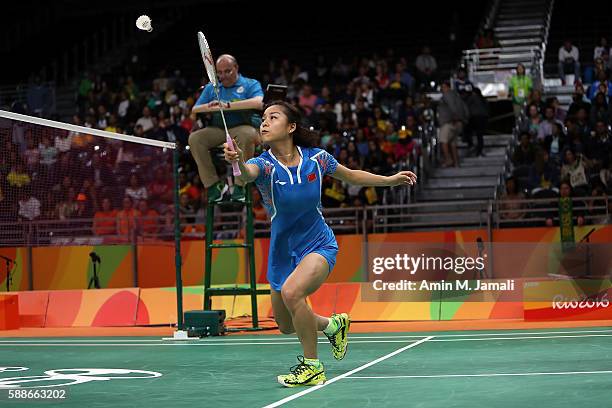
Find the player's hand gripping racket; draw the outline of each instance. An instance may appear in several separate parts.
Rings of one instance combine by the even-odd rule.
[[[236,150],[227,128],[222,105],[219,95],[218,88],[218,81],[214,61],[207,40],[202,32],[198,32],[198,41],[207,74],[209,79],[213,86],[221,115],[226,135],[226,140],[228,147],[232,150]],[[233,174],[235,176],[240,176],[241,172],[237,162],[232,162]]]

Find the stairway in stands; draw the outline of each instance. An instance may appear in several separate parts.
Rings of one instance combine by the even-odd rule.
[[[468,146],[463,142],[458,143],[458,147],[460,159],[460,167],[440,168],[433,168],[417,197],[417,201],[441,201],[464,200],[486,200],[493,199],[500,177],[505,173],[505,166],[513,139],[512,135],[500,135],[484,135],[484,157],[471,157],[468,153]]]
[[[515,142],[512,134],[489,134],[484,137],[484,149],[485,157],[473,157],[469,155],[467,144],[458,142],[460,161],[460,168],[434,168],[430,170],[426,180],[417,194],[417,202],[431,203],[430,208],[413,208],[416,218],[419,211],[425,213],[417,222],[431,222],[433,212],[441,212],[436,218],[436,224],[447,223],[456,227],[485,224],[483,215],[486,211],[482,203],[495,198],[507,172],[512,148]],[[465,50],[463,55],[475,55],[475,59],[466,58],[471,80],[484,91],[487,85],[491,84],[492,96],[496,96],[497,86],[506,83],[518,63],[523,63],[534,74],[539,76],[541,59],[534,64],[532,48],[541,54],[545,53],[545,45],[550,19],[552,0],[496,0],[483,24],[484,27],[492,28],[501,48],[492,53],[475,50]]]
[[[473,157],[468,154],[469,149],[466,144],[462,142],[458,143],[458,147],[460,159],[460,167],[440,168],[432,168],[426,178],[422,183],[416,197],[416,204],[425,203],[410,208],[410,220],[416,228],[434,229],[457,228],[472,228],[487,225],[487,210],[489,201],[497,197],[498,190],[507,171],[513,138],[512,134],[484,135],[484,149],[485,157]]]
[[[464,51],[464,62],[467,66],[472,82],[477,83],[482,90],[484,95],[490,97],[505,93],[508,89],[505,85],[512,74],[518,63],[522,63],[534,79],[534,84],[540,84],[543,56],[546,51],[546,41],[550,24],[550,16],[554,0],[495,0],[482,28],[492,29],[499,44],[499,48],[486,50],[473,49]]]
[[[524,45],[532,45],[537,46],[541,45],[543,39],[542,35],[546,28],[547,13],[552,0],[502,0],[496,12],[493,28],[502,48],[511,46]]]
[[[552,0],[499,0],[494,3],[483,25],[493,29],[500,45],[495,57],[489,60],[481,57],[476,70],[470,70],[473,82],[480,83],[479,79],[489,76],[495,82],[511,74],[518,63],[523,63],[529,68],[532,64],[532,54],[525,51],[530,47],[535,47],[543,53],[549,25]],[[469,157],[467,146],[462,141],[458,144],[461,168],[433,168],[417,196],[417,201],[435,202],[456,201],[470,202],[493,199],[505,173],[514,139],[511,134],[485,135],[485,157]],[[475,204],[451,204],[448,208],[459,205],[464,209],[477,208]]]

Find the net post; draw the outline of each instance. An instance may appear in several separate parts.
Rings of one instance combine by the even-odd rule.
[[[174,187],[174,234],[175,262],[177,298],[177,330],[182,331],[184,326],[183,321],[183,295],[182,272],[181,247],[180,245],[181,237],[179,207],[179,184],[178,165],[179,159],[178,154],[178,147],[173,150],[173,165]]]
[[[133,283],[134,287],[138,287],[138,271],[139,267],[138,262],[138,238],[137,234],[136,225],[134,225],[128,232],[130,236],[131,245],[132,263],[132,275]]]
[[[215,203],[208,203],[207,205],[205,235],[205,257],[204,261],[205,265],[204,276],[204,295],[203,310],[211,310],[212,306],[211,296],[209,291],[212,281],[212,252],[214,220]]]
[[[31,245],[28,245],[26,249],[27,265],[27,272],[29,283],[29,289],[27,289],[31,291],[34,290],[34,285],[33,262],[33,250]],[[23,270],[23,265],[22,267],[22,272]]]
[[[257,277],[255,265],[254,234],[254,226],[253,217],[251,184],[245,184],[246,194],[246,241],[249,246],[248,248],[249,268],[249,277],[251,292],[252,326],[255,329],[259,328],[257,292]]]

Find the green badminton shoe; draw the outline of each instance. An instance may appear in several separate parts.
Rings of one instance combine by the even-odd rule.
[[[342,360],[347,352],[348,344],[348,334],[351,322],[349,316],[345,312],[340,314],[333,314],[331,319],[333,319],[337,329],[333,334],[324,333],[330,342],[332,347],[332,353],[335,359]]]
[[[319,362],[318,365],[316,365],[306,362],[303,356],[298,356],[297,358],[299,362],[298,364],[290,368],[290,373],[286,375],[280,375],[276,378],[278,382],[285,387],[312,386],[325,384],[326,378],[323,364]]]

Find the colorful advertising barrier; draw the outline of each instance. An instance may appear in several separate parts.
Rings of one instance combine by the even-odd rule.
[[[612,225],[575,227],[575,236],[578,241],[594,228],[589,244],[578,242],[572,248],[563,250],[558,228],[529,228],[493,230],[494,242],[485,242],[486,230],[440,231],[368,235],[368,243],[364,244],[362,235],[338,235],[339,251],[336,265],[327,282],[310,299],[314,309],[321,314],[343,311],[351,313],[354,320],[431,320],[524,318],[528,320],[592,318],[607,318],[608,309],[603,298],[574,300],[588,292],[575,290],[578,281],[605,281],[612,275]],[[176,322],[176,296],[173,246],[166,243],[159,244],[88,247],[1,248],[0,254],[16,261],[11,270],[10,293],[19,292],[19,325],[28,327],[117,326],[172,324]],[[203,302],[204,246],[202,241],[182,242],[184,293],[184,310],[201,309]],[[213,285],[246,283],[247,260],[242,249],[213,252]],[[249,297],[213,297],[213,308],[225,309],[229,318],[251,314]],[[265,284],[269,239],[256,239],[256,267],[259,284]],[[90,252],[95,252],[102,259],[98,271],[102,290],[85,290],[93,274]],[[271,316],[270,296],[259,296],[259,316]],[[548,290],[552,282],[563,282],[576,292]],[[6,273],[0,268],[0,291],[6,288]],[[564,293],[564,299],[554,297]]]
[[[546,320],[550,321],[587,320],[603,320],[612,319],[612,306],[609,302],[612,298],[612,282],[608,279],[576,279],[572,280],[538,281],[526,282],[524,288],[524,320],[529,321],[537,321]]]

